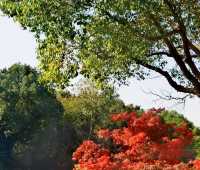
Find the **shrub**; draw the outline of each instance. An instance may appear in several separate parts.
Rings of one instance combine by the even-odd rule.
[[[192,143],[193,136],[192,132],[185,123],[178,126],[174,124],[169,124],[164,122],[157,113],[161,111],[159,110],[152,109],[138,116],[135,112],[127,113],[128,112],[112,115],[111,120],[115,122],[122,121],[124,122],[124,126],[117,129],[101,129],[96,133],[99,139],[96,143],[90,140],[87,140],[82,143],[73,154],[73,160],[77,162],[73,170],[187,170],[200,169],[200,161],[197,160],[193,161],[194,154],[193,151],[188,149]]]

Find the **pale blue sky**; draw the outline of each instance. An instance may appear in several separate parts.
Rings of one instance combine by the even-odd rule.
[[[121,98],[127,103],[132,103],[136,105],[140,105],[146,109],[153,107],[164,107],[171,110],[176,110],[182,113],[186,117],[200,127],[200,108],[199,110],[200,103],[200,99],[196,98],[188,100],[186,103],[185,107],[182,105],[176,105],[174,101],[168,102],[159,100],[158,101],[156,97],[146,93],[147,92],[153,91],[158,93],[163,91],[167,89],[171,89],[171,93],[176,94],[170,87],[165,80],[160,77],[151,80],[147,80],[140,82],[134,80],[130,80],[130,86],[124,86],[119,88],[119,93]],[[13,20],[6,17],[0,16],[0,58],[1,56],[0,68],[7,67],[15,63],[19,62],[28,64],[32,66],[36,66],[37,64],[35,48],[36,48],[36,43],[33,34],[27,31],[22,29],[19,25],[13,22]]]

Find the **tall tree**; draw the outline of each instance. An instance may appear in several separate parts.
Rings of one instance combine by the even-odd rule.
[[[26,149],[26,147],[35,136],[39,132],[45,131],[45,128],[50,124],[55,128],[59,126],[59,122],[62,116],[62,106],[57,100],[55,95],[47,90],[47,89],[38,82],[38,74],[35,70],[30,67],[26,65],[16,64],[7,69],[0,70],[0,145],[2,156],[6,160],[0,159],[5,163],[11,159],[14,148],[20,150],[18,146],[23,145],[22,150]]]
[[[1,0],[0,7],[4,13],[12,17],[23,25],[22,26],[36,33],[38,40],[38,55],[43,73],[43,79],[51,83],[56,81],[60,83],[68,82],[69,79],[81,74],[98,82],[117,81],[124,84],[129,77],[135,77],[142,79],[148,77],[150,71],[156,72],[165,78],[172,87],[180,92],[193,95],[200,96],[200,84],[199,57],[200,53],[199,40],[199,22],[200,6],[199,1],[195,0],[165,0],[161,1],[157,0],[137,0],[133,1],[125,0],[86,0],[73,0],[55,0],[43,1],[37,0],[23,1]]]

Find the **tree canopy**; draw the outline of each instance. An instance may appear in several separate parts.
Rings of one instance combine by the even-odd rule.
[[[17,21],[25,28],[35,32],[38,42],[38,57],[40,61],[40,65],[43,75],[43,80],[49,83],[68,83],[69,79],[81,74],[98,82],[115,82],[126,83],[127,78],[134,77],[141,79],[145,78],[153,71],[164,77],[173,88],[180,92],[200,96],[200,83],[199,60],[200,51],[199,44],[199,21],[200,5],[198,1],[194,0],[186,0],[182,1],[174,0],[165,0],[161,1],[157,0],[139,0],[135,1],[121,0],[114,1],[108,0],[86,0],[88,1],[80,0],[54,0],[44,1],[38,0],[22,1],[2,0],[0,3],[0,9],[6,14],[12,17]]]
[[[20,64],[14,64],[9,68],[0,70],[0,142],[1,154],[6,153],[8,156],[2,155],[3,157],[0,162],[3,160],[3,166],[6,166],[6,170],[13,167],[18,169],[18,165],[12,165],[19,162],[13,160],[18,160],[24,151],[30,150],[34,147],[33,140],[38,139],[36,140],[44,141],[40,135],[46,136],[46,141],[56,134],[55,132],[61,124],[63,116],[63,109],[61,103],[57,99],[52,89],[51,91],[38,82],[39,75],[37,71],[29,66]],[[50,142],[45,144],[48,146]],[[48,153],[52,152],[48,149]],[[52,131],[49,132],[50,127]],[[46,154],[43,152],[44,156]],[[28,161],[25,162],[28,164]],[[56,144],[54,147],[56,148]]]
[[[71,94],[63,95],[58,95],[58,100],[63,104],[64,110],[64,120],[67,122],[71,122],[77,133],[79,140],[75,141],[78,143],[84,139],[86,139],[94,137],[93,132],[101,127],[109,128],[107,127],[113,126],[110,120],[110,113],[115,113],[119,111],[126,111],[139,110],[139,108],[127,105],[121,100],[120,100],[118,95],[115,91],[115,89],[109,88],[110,89],[99,90],[95,87],[94,83],[83,81],[81,81],[77,86],[76,90],[72,90]]]
[[[61,117],[62,109],[61,105],[56,99],[54,94],[49,92],[46,88],[39,84],[38,79],[38,74],[35,70],[30,67],[26,65],[15,64],[8,69],[4,69],[0,71],[0,131],[2,131],[8,136],[12,136],[15,141],[28,142],[30,139],[38,129],[42,129],[46,127],[48,123]]]

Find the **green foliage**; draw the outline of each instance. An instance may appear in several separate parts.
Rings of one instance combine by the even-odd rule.
[[[16,16],[15,19],[24,27],[35,33],[38,43],[38,57],[41,62],[40,66],[43,71],[43,81],[52,84],[52,82],[68,83],[68,79],[75,76],[76,70],[75,64],[70,63],[70,68],[63,68],[63,62],[62,56],[64,56],[67,50],[65,45],[66,39],[70,39],[73,35],[74,30],[74,25],[72,25],[75,15],[74,11],[76,7],[70,2],[63,0],[62,1],[58,0],[43,1],[39,0],[23,1],[9,1],[5,0],[0,2],[0,4],[2,11],[8,14],[12,17]]]
[[[179,126],[184,123],[184,122],[188,124],[190,128],[194,128],[194,125],[190,122],[182,115],[178,113],[175,111],[161,111],[163,112],[159,113],[162,118],[166,123],[175,124]]]
[[[51,89],[51,93],[47,88],[40,84],[38,80],[39,76],[38,72],[34,69],[29,66],[19,64],[15,64],[10,67],[11,68],[0,70],[0,128],[1,140],[4,140],[4,144],[0,140],[0,147],[4,147],[3,148],[2,152],[9,153],[5,161],[3,161],[3,165],[7,167],[16,168],[19,166],[17,160],[23,161],[23,156],[27,151],[30,157],[33,150],[37,150],[39,145],[34,144],[38,142],[42,148],[47,151],[46,152],[41,153],[47,157],[49,155],[53,155],[55,151],[50,150],[46,149],[50,146],[53,147],[52,142],[46,142],[51,140],[55,143],[57,142],[55,136],[57,137],[58,133],[58,130],[61,126],[63,115],[62,116],[63,110],[61,103],[57,101],[56,96]],[[38,157],[39,153],[34,155]],[[47,129],[51,128],[51,132]],[[41,135],[46,138],[47,139],[42,138]],[[45,143],[45,149],[43,147]],[[56,144],[54,148],[57,148]]]
[[[77,94],[68,95],[63,97],[60,95],[59,99],[63,105],[65,112],[64,117],[67,122],[71,122],[79,134],[79,137],[82,139],[90,138],[92,136],[92,132],[94,129],[98,129],[100,127],[106,127],[110,126],[111,122],[110,121],[109,113],[114,113],[118,111],[126,111],[134,108],[129,107],[126,107],[124,103],[120,100],[118,96],[113,89],[106,89],[101,91],[96,89],[92,84],[85,82],[84,82],[82,86],[78,87]]]
[[[38,57],[43,76],[41,80],[47,83],[52,84],[56,83],[61,86],[68,84],[70,79],[76,77],[79,73],[95,81],[100,85],[110,82],[126,83],[127,78],[132,77],[143,79],[149,75],[149,71],[145,70],[144,67],[157,72],[166,78],[172,87],[179,91],[198,95],[195,90],[199,85],[199,72],[195,65],[199,61],[199,57],[193,59],[192,54],[199,56],[200,52],[198,45],[199,43],[199,23],[200,5],[195,1],[171,1],[167,0],[161,1],[138,0],[134,1],[122,0],[98,0],[100,1],[91,0],[87,1],[79,0],[74,1],[56,0],[43,1],[39,0],[20,1],[6,0],[1,0],[0,5],[0,9],[7,15],[11,16],[25,28],[35,33],[38,43]],[[187,49],[194,53],[188,54]],[[189,58],[189,60],[183,60],[183,58]]]
[[[190,149],[191,149],[195,151],[196,157],[198,160],[200,157],[200,149],[199,151],[200,145],[200,129],[199,127],[195,127],[192,122],[188,121],[184,116],[180,114],[175,111],[164,111],[160,113],[159,114],[166,123],[174,124],[179,126],[184,123],[186,123],[188,126],[192,131],[194,136],[193,138],[193,142],[191,148],[187,148]]]
[[[35,70],[30,67],[26,65],[15,64],[8,69],[4,69],[0,71],[0,109],[1,107],[0,116],[0,126],[6,135],[11,136],[17,141],[26,142],[30,140],[34,133],[46,127],[50,121],[55,120],[59,120],[62,115],[62,107],[56,99],[55,95],[49,92],[46,88],[39,84],[38,79],[38,74]]]

